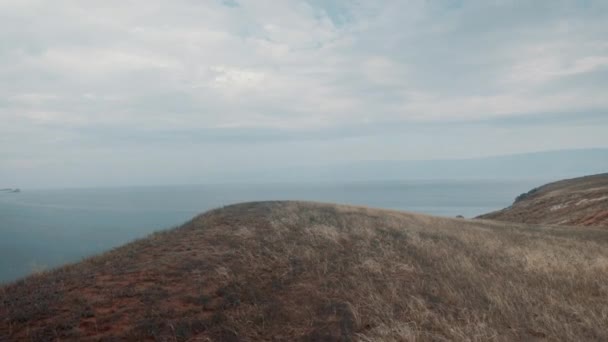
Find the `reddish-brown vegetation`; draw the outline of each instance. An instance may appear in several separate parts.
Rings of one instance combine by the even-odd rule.
[[[544,185],[518,197],[512,206],[502,210],[480,216],[480,218],[526,223],[545,224],[553,224],[577,226],[591,226],[608,227],[608,174],[597,175],[565,180]]]

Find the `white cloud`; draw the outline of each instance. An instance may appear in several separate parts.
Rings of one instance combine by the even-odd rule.
[[[559,44],[542,44],[524,49],[520,50],[521,55],[516,63],[511,68],[510,73],[506,79],[507,82],[520,83],[532,85],[538,85],[543,83],[550,82],[558,78],[593,72],[608,67],[608,47],[602,44],[594,44],[590,48],[583,43],[573,41],[571,42],[563,42]]]
[[[0,120],[0,136],[17,136],[34,141],[60,141],[76,149],[85,130],[97,130],[110,136],[117,127],[141,130],[152,136],[158,131],[220,130],[249,128],[253,130],[298,131],[340,130],[343,126],[417,122],[474,121],[559,112],[574,116],[586,111],[608,111],[608,101],[602,92],[608,84],[608,47],[606,43],[608,10],[602,1],[591,1],[586,7],[578,3],[541,1],[522,4],[510,2],[466,2],[457,7],[442,2],[385,0],[353,3],[345,0],[323,1],[280,1],[260,0],[238,1],[238,6],[224,6],[221,1],[107,1],[91,3],[65,0],[51,1],[0,1]],[[35,153],[15,142],[0,148],[0,153]]]
[[[211,72],[214,74],[213,79],[212,87],[228,91],[239,91],[239,90],[261,86],[264,80],[265,76],[263,72],[253,70],[249,70],[241,68],[230,67],[219,65],[221,66],[214,66],[210,67]]]

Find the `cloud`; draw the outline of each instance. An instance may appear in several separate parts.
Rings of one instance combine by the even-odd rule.
[[[253,1],[207,3],[169,2],[152,5],[139,2],[112,2],[86,6],[68,2],[48,3],[31,1],[29,5],[5,4],[6,27],[29,21],[39,26],[24,32],[6,34],[11,42],[2,54],[2,73],[10,79],[22,75],[16,84],[3,84],[4,96],[13,97],[28,94],[62,99],[62,108],[48,108],[52,103],[39,103],[38,111],[69,111],[67,104],[85,96],[118,99],[111,108],[104,108],[104,116],[123,122],[125,116],[134,117],[132,121],[165,122],[164,115],[184,116],[185,122],[206,127],[245,126],[253,122],[270,127],[332,125],[373,120],[463,120],[555,110],[555,98],[565,99],[572,108],[607,106],[602,100],[565,87],[542,97],[535,96],[546,84],[558,78],[595,71],[607,67],[608,49],[602,39],[605,30],[596,26],[591,34],[580,22],[595,19],[589,14],[596,8],[578,9],[576,5],[562,4],[562,11],[540,5],[519,6],[509,2],[455,6],[412,2],[386,1],[365,7],[344,2],[287,2]],[[159,105],[159,109],[173,108],[167,113],[150,113],[148,106],[137,107],[150,95],[164,99],[168,105]],[[88,113],[77,113],[95,123],[98,113],[93,106]],[[546,16],[535,18],[535,11]]]
[[[91,148],[89,135],[115,137],[133,132],[133,141],[151,142],[158,136],[185,143],[178,135],[187,131],[190,138],[200,132],[209,138],[191,141],[237,141],[229,137],[245,134],[247,142],[290,140],[290,135],[311,137],[327,143],[328,136],[336,140],[370,136],[363,128],[344,133],[343,127],[403,127],[416,124],[475,123],[543,116],[550,120],[556,112],[570,124],[585,112],[608,113],[608,97],[603,93],[608,81],[607,6],[605,1],[536,1],[524,4],[512,1],[345,1],[288,1],[252,0],[199,2],[184,0],[149,3],[141,0],[88,3],[66,0],[52,1],[31,0],[0,2],[0,104],[0,135],[5,138],[0,155],[37,154],[33,149],[66,148]],[[99,148],[112,144],[95,138]],[[593,138],[600,144],[608,144],[607,138]],[[522,144],[533,150],[534,140]]]

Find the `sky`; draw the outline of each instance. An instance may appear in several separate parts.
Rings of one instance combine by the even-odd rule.
[[[379,160],[459,159],[548,150],[608,147],[608,1],[522,1],[390,0],[348,1],[338,0],[268,1],[264,0],[72,1],[0,0],[0,176],[3,186],[74,186],[194,183],[221,180],[223,171],[246,175],[254,170]]]

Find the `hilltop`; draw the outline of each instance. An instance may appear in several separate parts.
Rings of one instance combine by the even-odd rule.
[[[534,189],[527,193],[520,195],[511,206],[502,210],[480,216],[480,218],[525,223],[569,225],[591,226],[608,227],[608,173],[565,180],[548,184]]]
[[[349,206],[303,202],[262,202],[234,205],[207,212],[178,228],[158,233],[95,257],[42,274],[34,275],[0,289],[0,340],[104,340],[241,341],[371,341],[436,340],[608,340],[608,283],[608,231],[591,228],[576,230],[565,227],[548,227],[490,221],[441,218],[417,214]]]

